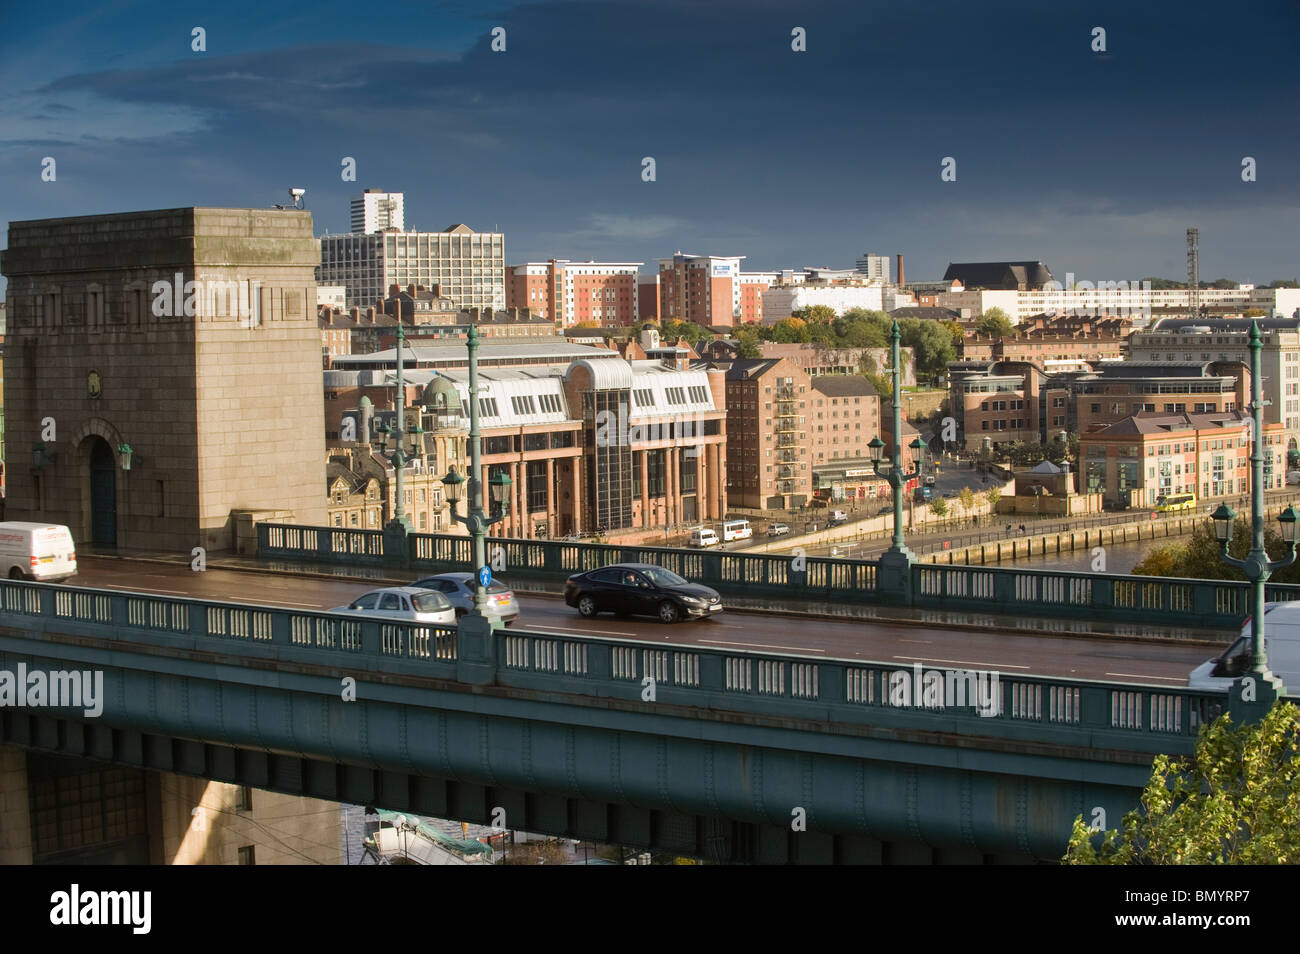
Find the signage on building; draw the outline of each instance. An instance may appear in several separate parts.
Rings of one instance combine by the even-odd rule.
[[[872,472],[868,469],[855,469],[851,470],[845,470],[845,478],[856,477],[872,476]]]
[[[731,276],[731,264],[725,264],[721,265],[715,264],[713,267],[712,274],[714,277],[721,276]]]

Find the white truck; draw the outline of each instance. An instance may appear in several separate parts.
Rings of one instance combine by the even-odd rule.
[[[12,521],[0,523],[0,570],[10,579],[25,579],[40,582],[53,582],[73,576],[77,571],[75,547],[70,531],[66,526],[35,522]]]
[[[1265,607],[1265,648],[1270,671],[1281,679],[1290,693],[1300,691],[1300,601],[1267,603]],[[1239,638],[1219,655],[1196,667],[1189,676],[1189,688],[1227,691],[1235,680],[1250,670],[1252,660],[1253,624],[1249,617],[1244,624]]]

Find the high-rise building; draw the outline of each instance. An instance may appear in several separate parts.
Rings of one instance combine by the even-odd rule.
[[[321,251],[317,279],[320,284],[345,286],[348,307],[365,307],[377,303],[392,285],[439,286],[441,293],[453,299],[461,308],[506,308],[504,252],[503,233],[478,233],[465,224],[455,224],[440,232],[389,231],[366,234],[325,235],[320,239]]]
[[[629,325],[640,318],[637,282],[637,271],[641,263],[575,262],[567,260],[551,260],[547,262],[531,262],[511,267],[506,292],[506,307],[528,309],[535,314],[550,318],[566,327],[577,323],[593,323],[599,325]]]
[[[351,198],[351,223],[350,228],[353,233],[370,233],[391,228],[404,230],[404,193],[391,193],[376,189],[368,189],[363,193]]]
[[[679,251],[673,257],[659,260],[659,291],[660,319],[690,321],[705,327],[729,327],[738,324],[760,321],[763,317],[762,293],[779,279],[778,273],[742,273],[739,266],[744,256],[721,257],[684,254]]]
[[[886,282],[890,281],[890,265],[888,257],[865,252],[863,257],[856,262],[856,271],[864,276]]]

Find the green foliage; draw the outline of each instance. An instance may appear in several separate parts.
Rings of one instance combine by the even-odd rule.
[[[1237,280],[1228,278],[1220,278],[1206,284],[1205,287],[1217,289],[1236,289],[1240,284]]]
[[[959,491],[957,499],[962,510],[968,513],[974,509],[975,503],[975,492],[969,487],[964,487]]]
[[[801,319],[793,317],[777,321],[772,327],[772,341],[783,343],[810,342],[810,335],[806,323]]]
[[[960,348],[964,342],[965,338],[965,330],[959,322],[955,321],[942,322],[943,327],[947,330],[951,337],[955,349]]]
[[[1223,562],[1220,556],[1220,546],[1214,532],[1213,521],[1207,518],[1198,525],[1187,542],[1168,544],[1151,549],[1132,572],[1138,575],[1166,576],[1213,580],[1245,580],[1241,571]],[[1235,520],[1228,553],[1236,559],[1244,559],[1253,545],[1249,516],[1242,515]],[[1271,560],[1282,559],[1289,551],[1272,524],[1265,523],[1265,547]],[[1300,562],[1272,573],[1270,583],[1300,583]]]
[[[935,515],[942,518],[948,514],[949,510],[948,504],[945,498],[936,496],[930,503],[930,508]]]
[[[1183,758],[1157,756],[1139,808],[1125,814],[1120,827],[1102,834],[1087,827],[1082,816],[1076,818],[1063,862],[1067,864],[1295,864],[1300,861],[1300,763],[1296,758],[1300,742],[1300,707],[1280,699],[1259,724],[1233,727],[1227,714],[1200,728],[1195,755]]]
[[[914,350],[917,366],[918,377],[925,375],[936,377],[945,373],[948,362],[956,359],[956,349],[950,332],[939,322],[920,319],[904,319],[900,324],[901,344]]]
[[[751,328],[745,328],[737,332],[734,337],[738,345],[738,357],[744,359],[754,359],[762,357],[759,345],[759,336],[756,330]]]
[[[1147,277],[1140,280],[1145,283],[1150,283],[1151,290],[1161,290],[1182,289],[1187,287],[1186,282],[1153,277]]]
[[[828,323],[837,319],[837,314],[834,308],[826,305],[812,305],[793,312],[793,317],[799,318],[809,323],[818,322]]]
[[[975,327],[978,334],[991,335],[998,338],[1015,336],[1015,327],[1006,312],[996,306],[984,312]]]
[[[1300,279],[1293,278],[1291,279],[1277,279],[1262,287],[1267,289],[1286,288],[1296,288],[1300,287]]]
[[[1001,489],[997,487],[991,487],[983,493],[988,502],[991,513],[995,511],[997,505],[1001,498],[1002,494]]]
[[[693,322],[686,321],[668,320],[663,323],[660,334],[661,341],[666,342],[676,341],[679,337],[685,339],[693,345],[710,340],[714,337],[713,332]]]
[[[1079,444],[1077,433],[1070,433],[1064,443],[1055,437],[1045,445],[1035,442],[1012,442],[1002,445],[994,456],[1010,462],[1014,467],[1030,467],[1047,459],[1059,465],[1068,460],[1073,462],[1077,460]]]

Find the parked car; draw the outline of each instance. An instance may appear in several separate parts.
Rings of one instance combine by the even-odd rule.
[[[53,582],[73,576],[77,571],[75,547],[70,531],[67,526],[36,522],[11,521],[0,523],[0,570],[10,579],[24,579],[42,582]]]
[[[769,537],[773,537],[786,535],[790,533],[790,527],[783,523],[773,523],[769,525],[767,533]]]
[[[330,612],[356,614],[434,624],[455,625],[457,615],[452,605],[445,596],[436,591],[414,586],[404,586],[379,589],[365,594],[346,606],[335,607]]]
[[[838,526],[848,522],[848,516],[846,512],[842,510],[833,510],[830,515],[828,522],[830,526]]]
[[[1269,602],[1265,606],[1266,623],[1264,637],[1269,669],[1289,688],[1300,684],[1300,604],[1289,602]],[[1253,649],[1253,618],[1247,618],[1238,639],[1220,654],[1197,667],[1189,674],[1188,687],[1194,690],[1228,690],[1233,682],[1251,669]]]
[[[410,586],[428,589],[441,593],[451,604],[458,618],[473,609],[477,582],[476,576],[468,572],[451,572],[436,575],[415,581]],[[507,627],[519,617],[518,605],[512,590],[501,582],[493,581],[487,588],[487,603],[484,615],[499,618]]]
[[[927,475],[924,479],[924,484],[927,486],[933,486],[936,484],[936,480],[935,476],[931,475]]]
[[[719,594],[711,588],[693,583],[670,571],[652,564],[629,563],[611,565],[569,577],[565,589],[565,604],[577,608],[582,617],[591,618],[602,612],[612,612],[618,615],[655,615],[664,623],[674,623],[684,618],[701,618],[711,616],[723,610]]]

